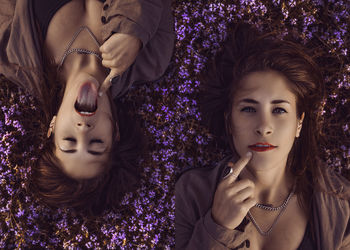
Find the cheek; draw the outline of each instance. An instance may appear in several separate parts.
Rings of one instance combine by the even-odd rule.
[[[282,137],[281,135],[281,138],[284,138],[285,144],[288,146],[289,150],[290,150],[293,145],[294,142],[296,138],[296,126],[290,125],[289,124],[289,129],[286,128],[284,132],[284,136]]]
[[[235,113],[233,113],[230,125],[231,125],[230,129],[233,137],[237,139],[247,136],[249,133],[249,131],[253,131],[254,129],[253,127],[255,123],[253,117],[249,117],[240,115]]]
[[[297,129],[297,126],[294,120],[293,121],[289,119],[284,119],[286,120],[281,120],[277,125],[276,133],[280,134],[280,136],[286,137],[295,138]]]
[[[286,120],[281,120],[275,128],[274,133],[273,139],[274,141],[279,147],[280,152],[284,155],[287,156],[292,148],[293,145],[296,138],[296,130],[297,128],[295,120],[289,119],[284,119]]]
[[[246,147],[252,139],[252,132],[253,130],[251,121],[246,121],[246,119],[242,117],[238,117],[233,115],[232,117],[231,124],[231,140],[233,140],[233,144],[238,154],[241,155],[245,153],[248,149]]]
[[[243,142],[248,140],[250,136],[251,133],[249,133],[249,128],[242,126],[238,126],[238,124],[232,128],[232,137],[235,143],[239,143],[237,142],[243,143]]]
[[[104,138],[112,141],[112,137],[113,131],[112,121],[110,119],[104,118],[106,119],[100,119],[98,125],[98,127],[96,131],[99,134]]]
[[[69,130],[70,126],[69,127],[69,122],[67,120],[67,116],[66,116],[59,114],[58,113],[56,120],[54,128],[54,132],[53,130],[55,137],[54,135],[55,141],[58,137],[62,137],[65,133],[63,132]]]

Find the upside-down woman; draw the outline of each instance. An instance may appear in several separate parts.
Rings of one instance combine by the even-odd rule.
[[[135,132],[136,122],[127,117],[128,108],[123,108],[117,99],[126,93],[130,86],[136,83],[155,80],[163,74],[168,65],[172,53],[174,38],[170,1],[150,1],[128,0],[111,1],[83,0],[64,0],[58,1],[22,0],[18,1],[0,0],[0,38],[1,45],[0,74],[37,97],[44,112],[42,121],[45,125],[43,131],[48,137],[37,166],[33,168],[32,188],[35,193],[47,204],[58,207],[65,206],[100,211],[108,205],[115,205],[125,192],[135,184],[138,172],[136,166],[130,163],[137,158],[137,153],[131,151],[138,147],[140,133]]]

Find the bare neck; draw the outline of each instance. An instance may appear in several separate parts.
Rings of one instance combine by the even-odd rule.
[[[284,201],[291,191],[291,189],[294,184],[294,177],[285,167],[283,168],[278,167],[267,170],[256,170],[249,166],[248,166],[241,172],[240,177],[243,179],[248,179],[252,180],[255,184],[255,196],[259,203],[266,204],[270,204],[274,206],[278,206]]]
[[[101,83],[102,83],[107,75],[107,69],[103,67],[100,60],[96,57],[92,55],[80,54],[72,54],[67,57],[67,58],[62,66],[61,71],[62,77],[64,81],[68,83],[72,83],[73,82],[68,80],[72,78],[80,72],[85,72],[93,76]]]

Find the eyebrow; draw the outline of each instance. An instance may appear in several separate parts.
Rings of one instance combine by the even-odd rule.
[[[100,152],[89,150],[87,152],[93,155],[102,155],[107,151],[107,147],[104,151]],[[76,149],[70,150],[64,150],[59,147],[60,150],[65,153],[74,153],[78,151]]]
[[[247,99],[242,99],[239,103],[243,102],[255,104],[259,104],[259,102],[253,99],[245,98]],[[271,104],[275,104],[286,103],[290,104],[291,103],[285,100],[279,99],[277,100],[275,100],[271,101]]]

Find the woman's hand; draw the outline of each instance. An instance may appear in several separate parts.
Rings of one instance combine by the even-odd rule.
[[[235,229],[242,221],[248,212],[250,208],[254,206],[257,202],[254,196],[254,190],[255,186],[253,182],[247,179],[236,181],[237,177],[250,160],[252,156],[251,152],[248,153],[234,164],[231,161],[228,165],[232,168],[232,172],[220,182],[216,190],[213,202],[212,209],[212,217],[216,223],[221,225],[229,229]]]
[[[103,94],[111,85],[110,80],[114,77],[122,74],[135,60],[142,45],[141,40],[134,36],[126,34],[118,33],[114,33],[100,48],[102,55],[102,62],[103,66],[112,69],[101,86],[99,90],[99,95]]]

